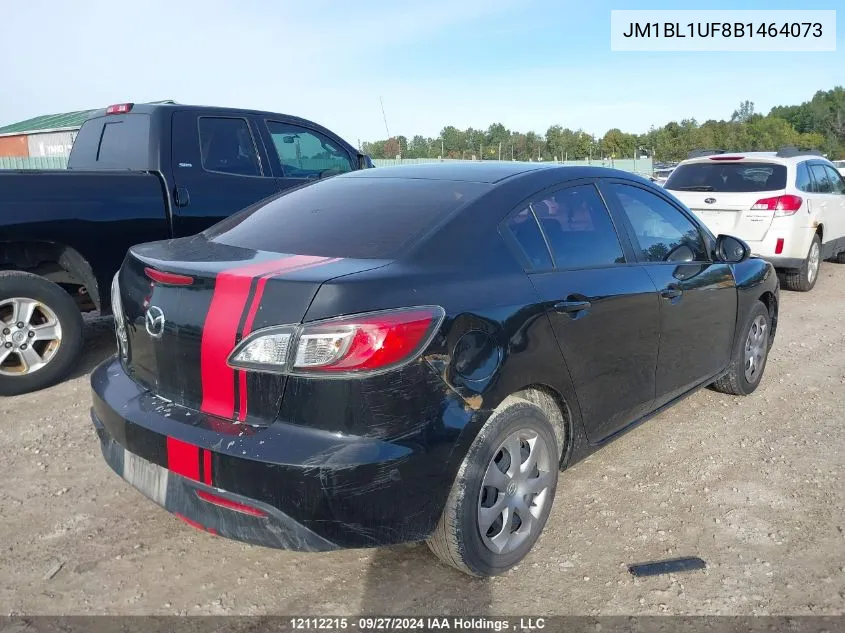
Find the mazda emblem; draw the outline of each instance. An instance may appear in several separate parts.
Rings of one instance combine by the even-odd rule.
[[[711,197],[704,199],[704,201],[705,203],[710,204],[714,204],[716,201],[716,199]]]
[[[165,321],[164,315],[162,310],[156,306],[150,306],[145,314],[145,327],[148,334],[155,339],[160,339],[162,336],[164,331]]]

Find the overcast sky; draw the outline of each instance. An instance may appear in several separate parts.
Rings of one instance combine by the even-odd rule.
[[[173,99],[179,102],[249,107],[299,115],[324,124],[354,143],[387,137],[379,101],[383,97],[390,134],[436,136],[444,125],[483,128],[496,121],[516,130],[544,132],[553,123],[601,134],[611,127],[637,132],[681,118],[728,118],[741,100],[754,100],[758,111],[808,100],[818,90],[845,84],[844,10],[839,11],[837,53],[630,53],[609,51],[610,8],[678,8],[680,3],[553,0],[429,0],[425,2],[301,0],[195,0],[91,1],[6,0],[0,30],[0,125],[44,114],[100,107],[116,102]],[[796,2],[724,2],[710,0],[699,8],[796,8]],[[819,1],[813,9],[836,9],[839,2]]]

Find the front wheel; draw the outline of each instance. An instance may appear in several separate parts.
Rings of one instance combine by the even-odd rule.
[[[771,319],[768,309],[762,302],[758,300],[751,310],[744,325],[744,334],[743,343],[735,349],[728,372],[713,384],[714,390],[733,395],[749,395],[759,386],[766,364],[771,341]]]
[[[20,271],[1,271],[0,276],[0,396],[10,396],[34,391],[53,385],[67,374],[81,351],[83,343],[83,324],[80,312],[74,300],[59,286],[37,275]]]
[[[433,553],[444,562],[470,575],[486,577],[502,574],[522,560],[540,536],[550,513],[557,485],[560,451],[554,428],[541,408],[526,400],[512,396],[491,416],[468,451],[452,487],[442,517],[428,544]]]

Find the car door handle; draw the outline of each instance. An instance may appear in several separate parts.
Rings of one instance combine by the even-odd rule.
[[[674,299],[680,297],[683,293],[680,287],[674,286],[670,286],[665,288],[661,292],[661,296],[668,299]]]
[[[554,307],[556,311],[570,314],[580,312],[589,309],[591,306],[591,302],[585,300],[583,301],[564,301],[557,303]]]
[[[187,207],[190,203],[190,196],[187,188],[179,186],[175,190],[175,203],[177,207]]]

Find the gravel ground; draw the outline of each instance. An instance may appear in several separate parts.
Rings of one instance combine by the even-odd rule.
[[[824,263],[817,287],[809,294],[782,292],[780,329],[760,390],[744,400],[704,390],[636,429],[563,474],[546,532],[525,562],[505,576],[490,581],[474,580],[437,563],[424,545],[320,554],[300,554],[247,546],[196,531],[147,501],[112,473],[103,462],[88,416],[88,370],[113,351],[111,324],[106,318],[89,321],[86,359],[76,376],[50,390],[0,401],[0,465],[0,614],[448,614],[620,615],[625,614],[845,614],[845,487],[843,481],[845,434],[845,266]],[[626,564],[683,555],[701,556],[709,565],[705,570],[636,580],[626,572]]]

